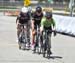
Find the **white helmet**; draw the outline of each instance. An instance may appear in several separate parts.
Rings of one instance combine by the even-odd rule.
[[[28,9],[25,7],[24,6],[21,10],[21,12],[26,13],[28,12]]]

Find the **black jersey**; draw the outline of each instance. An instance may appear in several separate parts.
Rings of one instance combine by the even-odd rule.
[[[30,20],[30,16],[29,13],[24,14],[21,12],[17,18],[19,21],[19,23],[23,24],[28,22]]]
[[[35,24],[39,25],[41,22],[42,16],[43,18],[43,13],[40,13],[42,14],[38,16],[35,11],[32,15],[32,17],[34,21],[34,25],[37,25]]]

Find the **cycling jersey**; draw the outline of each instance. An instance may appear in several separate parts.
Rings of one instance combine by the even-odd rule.
[[[55,26],[55,23],[53,18],[52,18],[49,20],[47,20],[44,16],[41,21],[41,26],[48,28],[52,26]]]
[[[19,23],[24,24],[26,23],[30,20],[30,16],[27,12],[25,15],[21,12],[19,16],[18,15],[17,20],[19,20]]]
[[[41,22],[42,16],[43,18],[43,14],[42,12],[40,16],[38,16],[35,11],[32,15],[32,19],[34,20],[34,25],[39,25]]]

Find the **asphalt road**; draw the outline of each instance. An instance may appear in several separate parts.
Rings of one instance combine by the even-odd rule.
[[[16,17],[8,16],[3,16],[2,12],[0,15],[0,63],[75,63],[75,38],[73,37],[66,36],[59,34],[58,33],[56,37],[53,37],[52,35],[52,44],[51,42],[52,46],[52,50],[53,54],[52,54],[50,59],[44,58],[41,56],[43,55],[33,54],[32,50],[26,51],[28,50],[23,51],[25,50],[20,50],[18,49],[18,45],[16,41],[16,24],[15,23]]]

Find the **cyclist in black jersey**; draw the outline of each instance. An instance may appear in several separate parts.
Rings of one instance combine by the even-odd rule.
[[[43,14],[41,6],[37,6],[35,11],[32,15],[32,45],[34,48],[35,41],[34,43],[35,34],[37,26],[37,25],[40,26],[41,20],[43,16]]]
[[[23,7],[20,12],[20,13],[17,17],[16,21],[17,29],[17,34],[18,38],[21,31],[21,24],[26,24],[27,25],[27,29],[28,29],[30,20],[30,16],[28,12],[28,9],[25,7]]]

